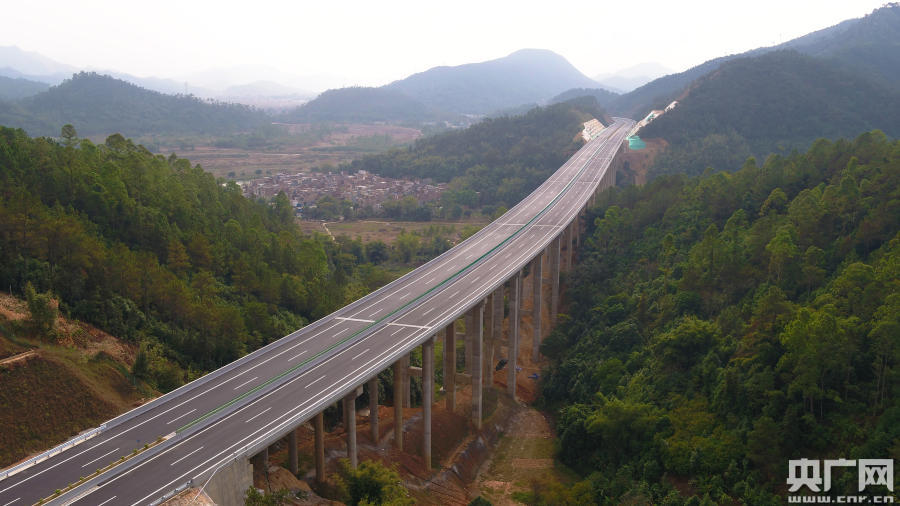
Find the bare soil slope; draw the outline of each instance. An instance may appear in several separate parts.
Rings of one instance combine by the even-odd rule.
[[[140,404],[144,387],[134,385],[128,373],[136,352],[133,347],[87,324],[62,318],[57,321],[58,338],[52,343],[28,338],[22,328],[22,322],[28,317],[23,301],[7,295],[0,295],[0,360],[0,398],[0,467],[6,467],[31,455],[47,449],[79,433]]]

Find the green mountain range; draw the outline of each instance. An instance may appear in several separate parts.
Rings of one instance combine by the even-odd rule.
[[[452,115],[437,110],[399,91],[386,88],[364,87],[347,87],[324,92],[311,101],[280,116],[279,121],[301,123],[312,122],[380,122],[418,124],[452,117]]]
[[[30,135],[58,136],[62,125],[73,124],[81,135],[89,136],[119,133],[129,137],[150,133],[193,134],[220,134],[251,129],[270,122],[266,115],[247,106],[205,101],[192,96],[169,95],[148,90],[114,78],[94,73],[77,73],[67,80],[40,93],[14,101],[0,101],[0,125],[24,128]]]
[[[683,94],[693,81],[716,70],[725,63],[737,58],[756,56],[775,51],[790,49],[812,56],[828,60],[832,64],[842,65],[853,71],[884,82],[897,84],[900,73],[900,4],[894,3],[885,5],[862,18],[847,20],[837,25],[814,32],[773,47],[755,49],[742,54],[724,56],[711,60],[680,73],[664,76],[620,97],[609,106],[611,113],[640,119],[650,110],[661,108]]]
[[[749,155],[764,159],[771,152],[787,153],[794,149],[804,149],[814,140],[821,137],[833,139],[851,137],[872,129],[880,129],[892,137],[900,136],[900,87],[889,87],[874,79],[823,59],[815,58],[793,51],[784,50],[753,57],[735,59],[724,64],[717,70],[695,81],[677,107],[653,121],[639,132],[642,138],[664,138],[670,145],[655,162],[655,172],[699,173],[708,167],[731,170],[739,167]]]

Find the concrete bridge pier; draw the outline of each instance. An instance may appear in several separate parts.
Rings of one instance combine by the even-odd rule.
[[[410,354],[407,354],[403,359],[404,364],[402,377],[403,385],[403,407],[407,408],[411,408],[411,376],[409,371],[411,365]]]
[[[403,382],[402,378],[405,370],[403,357],[395,362],[393,366],[394,404],[394,447],[399,450],[403,450]]]
[[[566,270],[567,272],[571,272],[574,268],[575,256],[575,237],[577,226],[576,228],[577,217],[567,228],[567,237]]]
[[[379,380],[377,375],[368,381],[369,402],[369,412],[371,435],[374,447],[378,447],[380,435],[379,426],[378,399],[379,401]]]
[[[263,472],[267,472],[269,465],[269,449],[267,445],[264,449],[251,458],[251,464],[255,470],[260,470]]]
[[[325,472],[324,439],[325,435],[324,422],[324,416],[322,411],[316,414],[314,421],[314,437],[315,455],[316,479],[318,483],[325,483],[326,479]]]
[[[510,303],[509,326],[508,351],[508,361],[507,366],[508,370],[507,389],[510,396],[515,400],[516,394],[516,384],[518,347],[519,337],[519,310],[521,298],[521,291],[522,271],[518,270],[510,280]]]
[[[476,305],[469,310],[466,315],[466,327],[467,341],[471,343],[472,360],[469,372],[471,374],[472,388],[472,421],[476,430],[480,430],[482,417],[482,393],[483,383],[482,376],[484,368],[483,359],[483,323],[484,305],[483,301],[479,301]]]
[[[293,428],[288,435],[289,470],[295,477],[298,473],[298,446],[296,428]]]
[[[537,255],[532,263],[532,282],[533,286],[532,305],[532,318],[534,334],[533,333],[532,361],[537,362],[539,358],[539,347],[541,342],[542,330],[542,310],[543,258],[543,252]]]
[[[456,351],[454,323],[452,321],[445,329],[444,346],[443,357],[444,355],[443,378],[445,394],[446,410],[451,413],[455,411],[456,389]]]
[[[491,339],[486,350],[486,365],[485,386],[493,386],[494,370],[496,362],[496,357],[500,355],[498,350],[502,339],[502,327],[504,315],[504,288],[502,284],[491,295],[492,301],[492,305],[491,309],[493,313],[492,320]]]
[[[582,213],[580,209],[574,219],[572,223],[573,231],[573,260],[572,264],[574,267],[574,259],[575,261],[574,252],[580,245],[581,225]]]
[[[345,429],[347,437],[347,448],[348,456],[352,468],[356,468],[358,464],[357,439],[356,426],[356,399],[359,393],[359,389],[354,389],[343,398],[343,413]]]
[[[432,447],[431,443],[432,435],[432,411],[434,388],[434,349],[435,337],[432,336],[422,344],[423,364],[422,370],[423,394],[423,457],[427,471],[432,471]]]
[[[494,301],[493,292],[484,299],[484,323],[483,330],[484,334],[483,357],[482,361],[483,365],[482,370],[482,383],[485,388],[491,385],[491,378],[490,371],[492,366],[493,354],[492,352],[494,339],[493,336]]]
[[[551,326],[556,324],[559,302],[559,285],[560,263],[560,238],[558,235],[549,245],[550,282],[551,286],[550,315],[550,320]]]

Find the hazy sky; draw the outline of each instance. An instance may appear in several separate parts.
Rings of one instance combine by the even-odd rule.
[[[640,62],[658,62],[678,72],[714,57],[778,43],[849,18],[860,17],[883,4],[884,0],[757,0],[744,2],[683,0],[679,1],[490,1],[325,1],[319,0],[165,1],[9,1],[4,2],[0,19],[0,45],[14,45],[78,67],[118,70],[140,76],[181,77],[211,68],[250,64],[270,66],[288,74],[334,76],[329,85],[379,85],[437,65],[453,65],[496,58],[525,47],[550,49],[562,55],[588,76],[615,71]]]

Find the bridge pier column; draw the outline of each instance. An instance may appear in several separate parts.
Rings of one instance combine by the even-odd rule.
[[[494,371],[496,361],[496,357],[500,355],[499,348],[503,336],[502,329],[504,314],[504,285],[502,284],[492,293],[493,302],[492,309],[494,313],[493,319],[492,340],[489,350],[487,352],[487,365],[488,377],[486,383],[488,386],[493,385]]]
[[[485,332],[484,336],[486,340],[493,337],[492,330],[493,332],[493,317],[494,313],[493,308],[493,293],[491,293],[483,300],[484,306],[484,316],[483,320]]]
[[[507,390],[510,396],[514,399],[516,398],[517,361],[519,338],[519,310],[521,298],[521,287],[522,273],[520,269],[510,280],[510,303],[509,326],[508,351],[508,361],[507,365],[508,369]]]
[[[315,437],[315,455],[316,479],[318,483],[325,483],[326,479],[325,472],[324,439],[325,434],[324,425],[324,419],[323,412],[320,412],[316,414],[314,421]]]
[[[465,372],[469,374],[473,373],[472,338],[471,339],[472,333],[471,327],[475,324],[471,320],[471,315],[467,312],[464,318],[465,328],[464,342],[465,364]]]
[[[288,437],[289,463],[289,471],[296,476],[298,472],[298,458],[297,435],[296,428],[294,428],[289,432]]]
[[[559,265],[560,271],[568,271],[566,263],[570,246],[570,230],[568,226],[563,228],[563,229],[559,238],[560,245],[559,243],[560,256]]]
[[[483,365],[482,370],[482,383],[484,387],[490,387],[492,380],[491,370],[493,358],[493,349],[494,337],[493,333],[494,305],[494,298],[492,293],[485,298],[484,303],[484,326],[483,324],[484,340],[482,354],[482,361]]]
[[[347,449],[348,455],[352,468],[356,468],[358,464],[356,428],[356,409],[355,405],[357,394],[357,390],[355,389],[343,398],[343,407],[344,421],[347,438]]]
[[[472,357],[473,362],[470,372],[472,376],[472,418],[473,424],[477,430],[481,430],[482,414],[482,375],[484,368],[483,361],[483,323],[484,303],[480,301],[467,312],[467,340],[471,341]],[[469,324],[470,320],[472,324],[470,328]]]
[[[432,459],[431,445],[432,433],[432,409],[434,389],[434,347],[435,337],[432,336],[422,344],[422,350],[423,357],[422,361],[423,367],[422,373],[423,391],[423,457],[427,471],[431,471],[432,467],[431,461]]]
[[[369,400],[369,412],[371,435],[374,447],[378,447],[380,438],[378,405],[379,391],[379,380],[377,375],[368,381]]]
[[[569,272],[573,271],[575,258],[574,249],[574,228],[575,220],[567,228],[567,250],[565,262],[566,262],[566,271]]]
[[[269,450],[268,446],[262,450],[258,453],[251,459],[251,463],[256,470],[260,470],[263,472],[267,472],[269,465]]]
[[[573,266],[574,264],[574,250],[580,247],[581,232],[582,226],[582,220],[584,213],[583,207],[576,216],[575,220],[573,222],[575,226],[574,231],[574,236],[573,245],[574,243],[573,252]]]
[[[403,450],[403,378],[402,380],[405,369],[403,357],[395,362],[393,366],[394,388],[394,447],[399,450]]]
[[[558,235],[550,244],[549,248],[550,258],[549,257],[550,265],[551,299],[550,302],[550,319],[551,325],[555,325],[557,318],[559,299],[560,260],[560,238]]]
[[[539,347],[541,342],[542,330],[542,295],[543,251],[534,260],[532,266],[533,299],[532,310],[533,334],[532,361],[537,362],[539,358]]]
[[[455,377],[456,369],[456,351],[454,323],[452,322],[445,328],[444,347],[443,353],[444,363],[443,379],[445,394],[446,410],[451,413],[455,410],[456,386],[456,381]]]
[[[402,374],[403,382],[403,407],[407,408],[411,408],[411,376],[409,373],[409,368],[411,364],[411,354],[407,354],[404,358],[403,376]]]

